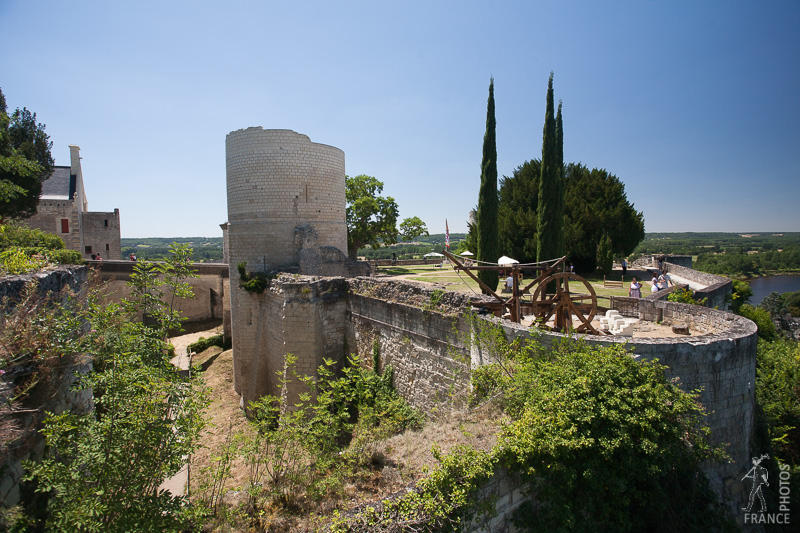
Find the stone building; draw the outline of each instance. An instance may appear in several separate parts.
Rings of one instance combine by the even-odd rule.
[[[63,239],[68,249],[79,251],[85,259],[91,259],[93,254],[98,254],[103,260],[121,260],[121,245],[119,209],[109,212],[89,212],[87,199],[84,187],[78,146],[70,145],[71,166],[55,166],[50,177],[42,183],[42,191],[38,205],[37,214],[25,221],[28,226],[58,235]]]

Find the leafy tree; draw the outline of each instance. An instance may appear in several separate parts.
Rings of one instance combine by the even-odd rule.
[[[537,214],[539,184],[541,172],[540,160],[531,160],[516,168],[511,177],[503,177],[500,184],[499,195],[499,238],[500,246],[504,253],[524,263],[535,262],[537,257],[536,251],[538,219]]]
[[[5,97],[0,89],[0,222],[7,218],[26,218],[35,214],[41,190],[41,184],[52,172],[54,162],[50,152],[52,145],[45,131],[45,125],[36,122],[36,115],[25,108],[18,109],[9,117]]]
[[[487,106],[486,128],[483,145],[483,152],[481,164],[481,178],[477,214],[477,228],[478,232],[476,257],[478,261],[495,262],[499,259],[498,231],[497,159],[495,107],[493,78],[491,78]],[[495,290],[499,279],[499,272],[492,270],[478,271],[478,278],[489,287]]]
[[[412,240],[414,237],[428,233],[426,226],[417,216],[403,220],[398,231],[397,222],[399,211],[397,204],[393,198],[379,196],[383,189],[384,183],[368,175],[359,175],[354,177],[346,177],[346,219],[348,234],[348,256],[352,259],[356,259],[359,248],[369,245],[373,248],[396,243],[399,237],[406,241]]]
[[[606,233],[600,240],[597,249],[597,261],[600,272],[605,276],[610,275],[613,265],[613,256],[611,239]]]
[[[553,91],[553,73],[551,72],[548,84],[545,119],[543,134],[541,169],[541,176],[539,183],[537,213],[538,217],[537,242],[537,261],[543,261],[560,257],[563,249],[563,242],[558,241],[563,232],[563,190],[560,183],[561,177],[561,166],[564,162],[559,160],[559,152],[563,160],[563,144],[559,150],[558,143],[559,139],[556,124]]]
[[[770,460],[788,466],[790,470],[789,502],[788,507],[791,513],[788,523],[796,524],[800,518],[800,385],[800,344],[795,340],[783,338],[771,342],[759,341],[758,346],[755,394],[758,408],[757,416],[763,417],[770,446],[774,453]],[[773,486],[765,492],[768,508],[777,508],[780,497],[787,497],[786,493]],[[786,504],[785,498],[782,503]]]
[[[767,341],[771,341],[776,339],[778,335],[777,330],[768,311],[761,307],[754,307],[748,304],[740,305],[739,314],[751,320],[757,325],[759,338]]]
[[[616,176],[608,174],[605,170],[589,169],[583,165],[572,163],[565,168],[565,239],[566,252],[580,272],[593,271],[597,265],[597,250],[604,233],[611,239],[612,256],[628,256],[644,237],[644,221],[642,212],[636,212],[632,204],[627,201],[623,185]],[[538,219],[538,208],[537,195],[531,193],[538,190],[541,164],[538,160],[531,160],[518,167],[511,177],[503,177],[499,194],[501,218],[500,241],[506,253],[523,262],[535,261],[536,257],[534,248],[537,241],[535,223]]]
[[[26,463],[29,473],[26,479],[38,482],[37,491],[48,496],[47,513],[31,517],[42,522],[35,527],[61,531],[184,531],[189,524],[187,500],[158,489],[162,482],[179,471],[187,455],[197,448],[207,396],[200,382],[182,378],[178,370],[169,363],[170,356],[165,339],[168,330],[180,327],[180,317],[176,314],[177,298],[187,295],[188,257],[190,250],[178,248],[170,261],[160,267],[159,275],[142,263],[136,263],[132,297],[124,305],[91,303],[88,314],[79,318],[87,322],[91,330],[68,345],[74,354],[88,354],[92,359],[92,371],[80,378],[80,385],[93,391],[94,411],[85,415],[71,411],[47,417],[44,432],[48,451],[41,463]],[[151,312],[155,319],[148,324],[129,320],[125,316]],[[158,295],[169,295],[157,303]]]
[[[642,212],[637,212],[627,199],[623,183],[615,176],[605,170],[589,169],[581,164],[572,163],[565,168],[565,217],[566,223],[565,232],[566,250],[578,271],[589,272],[596,268],[597,248],[605,233],[611,240],[612,256],[629,256],[644,237],[644,218]]]
[[[753,294],[752,290],[748,282],[744,281],[733,280],[732,284],[731,307],[733,312],[738,314],[742,305],[748,303]]]
[[[564,174],[563,137],[562,101],[560,99],[556,117],[556,159],[558,171],[558,190],[556,196],[556,207],[555,211],[559,221],[556,242],[558,245],[558,256],[563,255],[565,251],[564,234],[564,217],[565,201],[564,197],[565,193]]]

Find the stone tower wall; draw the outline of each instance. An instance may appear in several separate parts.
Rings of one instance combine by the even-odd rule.
[[[295,300],[287,304],[281,291],[271,291],[258,295],[246,292],[239,287],[238,263],[246,262],[249,273],[266,272],[280,268],[314,274],[331,274],[327,257],[347,250],[347,233],[345,215],[345,153],[337,148],[311,142],[308,137],[290,130],[266,130],[258,126],[230,132],[226,139],[226,163],[228,212],[227,237],[231,287],[231,320],[234,355],[234,388],[241,395],[245,404],[263,394],[278,394],[275,372],[282,370],[284,354],[292,351],[302,360],[316,361],[314,343],[296,343],[318,338],[312,315],[295,316],[299,305]],[[294,319],[298,322],[298,327],[287,327]],[[339,262],[340,269],[347,264]]]
[[[308,137],[290,130],[265,130],[259,126],[230,132],[226,139],[226,158],[230,261],[234,265],[247,260],[249,270],[266,270],[283,265],[299,263],[298,252],[303,248],[331,246],[347,252],[347,236],[345,216],[345,165],[344,152],[337,148],[311,142]]]

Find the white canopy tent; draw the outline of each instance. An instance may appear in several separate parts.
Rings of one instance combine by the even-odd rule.
[[[498,259],[498,265],[501,266],[510,266],[513,264],[517,264],[520,262],[512,258],[510,258],[506,256],[502,256],[502,257]]]
[[[474,256],[474,254],[472,252],[468,251],[464,251],[459,255],[467,257],[468,256]]]
[[[431,252],[429,253],[424,255],[423,257],[427,258],[432,257],[444,257],[444,255],[436,252]]]

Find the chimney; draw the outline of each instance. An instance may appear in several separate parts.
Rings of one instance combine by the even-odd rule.
[[[70,153],[71,164],[71,168],[70,173],[77,176],[79,174],[80,164],[80,147],[76,145],[69,145]]]

